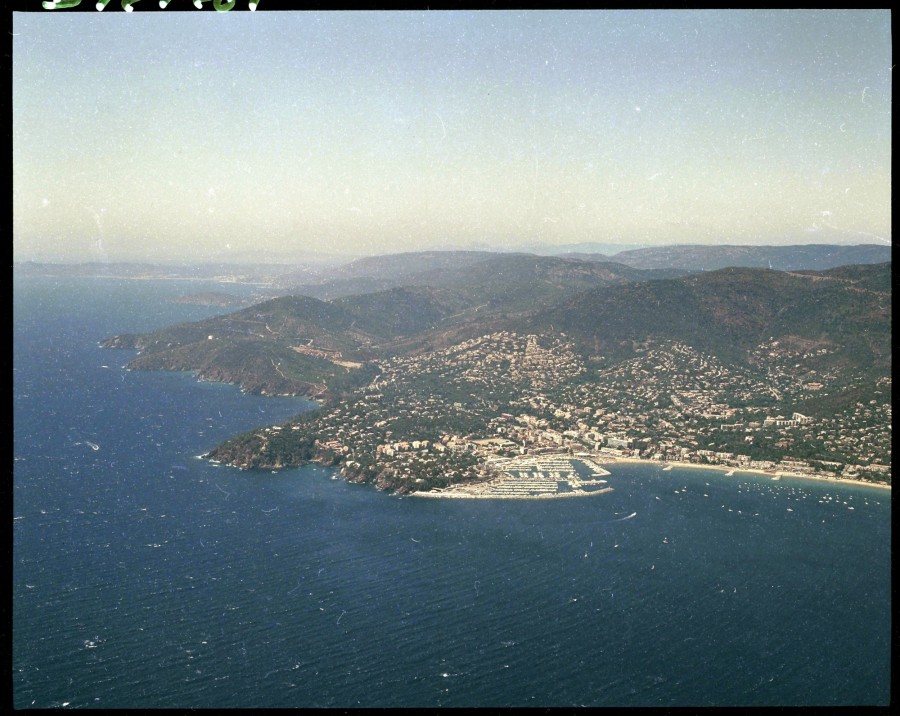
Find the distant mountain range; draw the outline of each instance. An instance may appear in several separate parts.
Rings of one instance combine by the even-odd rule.
[[[777,270],[823,270],[845,265],[891,262],[891,247],[880,245],[839,246],[822,244],[818,245],[770,246],[711,245],[680,245],[636,248],[612,252],[589,251],[586,244],[582,250],[553,253],[558,257],[584,261],[613,262],[641,269],[680,269],[690,271],[706,271],[730,267],[747,267],[770,268]]]
[[[531,253],[496,253],[485,251],[430,251],[394,254],[362,258],[324,272],[314,281],[309,281],[309,272],[294,277],[290,273],[280,277],[280,284],[299,292],[324,298],[375,291],[402,285],[448,285],[471,279],[484,280],[491,274],[499,276],[510,271],[527,271],[529,266],[558,271],[560,266],[567,265],[571,275],[578,274],[574,262],[608,264],[608,270],[616,272],[616,278],[641,279],[635,274],[628,274],[627,268],[665,272],[643,278],[673,277],[688,272],[707,271],[730,267],[763,268],[786,271],[831,269],[839,266],[891,262],[891,247],[872,244],[850,246],[819,244],[782,246],[700,245],[679,245],[630,249],[609,255],[592,251],[573,251],[552,256],[541,256]],[[601,245],[582,244],[571,247],[584,249]]]
[[[333,271],[330,277],[318,283],[299,284],[291,288],[291,292],[326,299],[370,293],[405,286],[441,288],[461,292],[492,308],[526,308],[537,299],[551,300],[597,286],[674,277],[689,273],[682,269],[661,269],[643,270],[612,262],[588,261],[558,257],[544,257],[531,254],[497,254],[486,252],[426,252],[367,258],[352,262]]]
[[[729,267],[756,267],[780,270],[800,270],[805,269],[822,270],[844,265],[891,261],[891,246],[880,244],[809,244],[764,246],[758,245],[696,244],[641,246],[592,242],[559,246],[537,246],[526,249],[531,253],[585,260],[612,261],[638,268],[681,268],[689,270],[712,270]]]
[[[708,245],[681,245],[645,248],[623,251],[603,260],[611,260],[641,269],[672,268],[694,271],[706,271],[729,267],[767,268],[786,271],[809,270],[824,270],[846,265],[879,263],[891,261],[891,246],[867,244],[847,246],[820,244],[803,245],[774,246]]]
[[[534,272],[546,268],[562,278],[579,274],[572,262],[608,264],[609,280],[642,280],[635,274],[628,275],[628,269],[651,270],[663,272],[646,278],[673,277],[687,272],[706,271],[729,267],[767,268],[789,271],[831,269],[839,266],[890,262],[892,247],[872,244],[850,245],[814,244],[778,246],[715,245],[675,245],[619,250],[623,245],[584,243],[558,247],[538,247],[532,252],[503,253],[487,251],[425,251],[372,256],[341,263],[332,258],[294,263],[207,263],[185,264],[165,263],[93,262],[74,264],[28,262],[15,262],[14,269],[18,274],[159,278],[204,278],[268,284],[273,289],[325,298],[367,293],[408,285],[445,286],[476,278],[470,269],[483,278],[492,272],[525,271],[531,260]],[[581,267],[582,274],[591,270]]]

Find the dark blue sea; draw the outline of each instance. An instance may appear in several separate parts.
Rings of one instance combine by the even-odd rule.
[[[221,288],[208,283],[17,277],[14,282],[13,702],[16,707],[174,707],[886,705],[890,698],[890,491],[869,487],[716,472],[628,465],[611,467],[612,493],[580,499],[538,501],[436,500],[397,497],[345,482],[321,467],[255,474],[206,464],[198,456],[233,434],[279,421],[311,407],[300,399],[245,396],[232,386],[198,382],[189,374],[125,371],[135,352],[101,349],[97,341],[114,334],[143,331],[223,311],[169,302],[185,292]]]

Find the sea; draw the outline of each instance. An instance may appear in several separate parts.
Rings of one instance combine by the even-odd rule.
[[[199,381],[190,373],[128,371],[134,351],[100,348],[99,341],[114,334],[147,331],[229,310],[172,302],[182,294],[210,289],[251,292],[253,288],[198,281],[14,277],[12,568],[12,704],[17,708],[66,708],[744,706],[888,705],[891,693],[891,492],[873,487],[715,471],[626,464],[609,466],[611,494],[556,500],[442,500],[395,496],[345,481],[323,466],[257,473],[211,464],[196,457],[234,434],[278,422],[315,407],[304,399],[243,395],[235,386]]]

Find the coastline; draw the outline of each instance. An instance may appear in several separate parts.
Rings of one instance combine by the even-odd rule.
[[[36,273],[28,275],[44,278],[58,278],[62,277],[80,279],[108,279],[115,280],[164,281],[207,282],[232,286],[236,285],[260,288],[277,288],[272,282],[234,280],[220,276],[205,277],[201,276],[130,275],[96,274],[65,274],[61,276],[57,273]]]
[[[442,492],[436,491],[412,492],[406,494],[411,497],[421,497],[455,499],[480,499],[503,500],[540,500],[574,498],[585,497],[593,495],[605,494],[614,490],[608,487],[599,490],[589,491],[576,491],[565,493],[561,493],[529,495],[502,495],[486,493],[477,493],[457,491]]]
[[[786,477],[808,479],[831,483],[835,482],[855,485],[872,487],[890,490],[892,485],[840,477],[830,477],[780,470],[773,472],[752,468],[742,468],[723,465],[688,463],[677,461],[661,461],[627,457],[611,457],[607,458],[600,456],[594,460],[599,464],[606,465],[618,463],[633,463],[645,465],[659,464],[660,468],[671,467],[691,469],[700,469],[739,473],[743,472],[761,475],[771,478],[778,477]]]

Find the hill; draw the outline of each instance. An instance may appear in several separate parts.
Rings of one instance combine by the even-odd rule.
[[[348,296],[369,294],[394,288],[416,286],[454,290],[472,298],[472,304],[512,310],[525,310],[592,287],[679,276],[689,272],[681,269],[658,269],[644,270],[613,262],[583,261],[576,258],[546,257],[529,254],[495,254],[484,252],[446,252],[445,256],[427,252],[420,254],[406,254],[355,261],[321,282],[301,284],[293,287],[292,293],[328,300]],[[419,255],[424,260],[417,270],[412,270]]]
[[[549,257],[509,255],[480,258],[448,287],[411,286],[324,301],[306,296],[287,296],[263,302],[237,312],[142,335],[114,336],[103,345],[140,350],[132,368],[194,370],[203,378],[237,381],[247,390],[325,395],[354,386],[360,365],[393,357],[447,348],[471,338],[505,329],[545,336],[564,334],[585,358],[614,362],[628,359],[649,342],[676,341],[732,364],[748,364],[767,341],[805,342],[824,351],[816,361],[819,368],[888,370],[891,354],[890,264],[848,267],[821,272],[782,272],[765,269],[735,268],[647,281],[648,273],[616,264],[583,262]],[[444,282],[440,270],[431,276],[434,283]]]
[[[730,268],[654,280],[628,281],[628,271],[643,279],[648,273],[608,263],[520,255],[478,259],[453,286],[407,286],[326,301],[307,296],[280,297],[233,313],[146,334],[112,337],[103,345],[140,350],[132,369],[194,370],[201,378],[240,383],[244,391],[302,394],[322,401],[323,409],[280,426],[235,437],[210,453],[210,458],[240,466],[277,468],[314,460],[340,465],[345,476],[400,492],[446,487],[452,482],[488,479],[493,473],[487,458],[509,456],[523,450],[573,451],[626,448],[629,454],[745,465],[802,467],[814,470],[855,470],[874,479],[890,478],[891,312],[890,264],[848,266],[817,272]]]
[[[793,336],[828,344],[847,361],[857,365],[889,366],[890,357],[891,315],[890,292],[884,290],[890,280],[889,264],[840,269],[825,273],[791,273],[759,269],[731,268],[674,279],[595,289],[583,293],[528,319],[529,329],[540,332],[552,329],[564,332],[587,352],[619,359],[632,355],[635,346],[648,340],[676,340],[731,362],[746,362],[748,353],[772,337]]]

